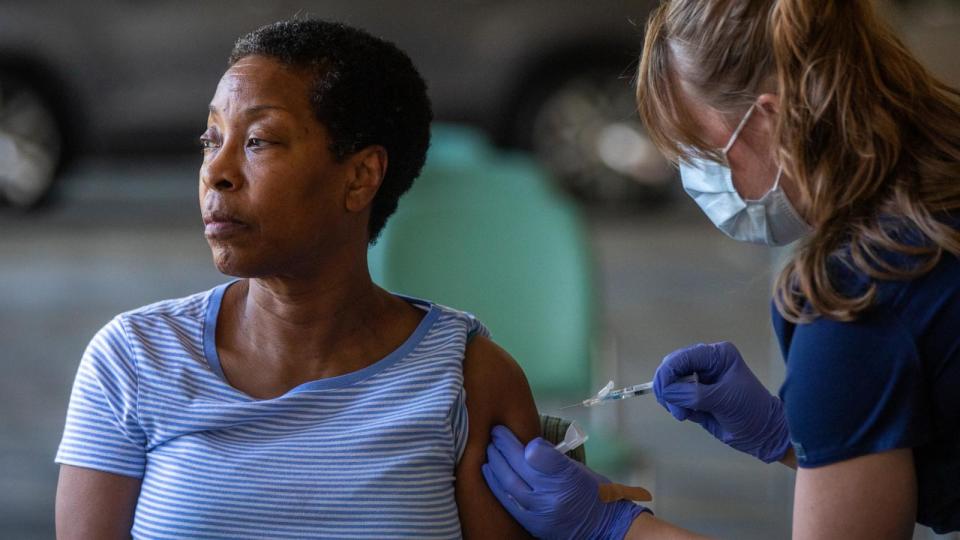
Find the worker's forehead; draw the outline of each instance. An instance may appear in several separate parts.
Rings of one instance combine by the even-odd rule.
[[[731,131],[728,119],[719,111],[707,104],[705,100],[698,96],[690,89],[689,85],[681,84],[679,90],[676,94],[681,106],[685,109],[701,136],[712,148],[720,149],[726,145]]]

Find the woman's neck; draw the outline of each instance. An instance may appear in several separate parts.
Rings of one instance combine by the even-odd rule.
[[[223,301],[218,332],[218,346],[222,356],[230,356],[224,371],[235,385],[239,377],[258,377],[264,385],[263,394],[272,394],[310,380],[332,377],[361,369],[381,358],[401,343],[413,330],[418,322],[417,314],[408,304],[384,291],[373,283],[364,264],[362,270],[338,273],[339,277],[317,276],[309,279],[273,278],[256,278],[243,281],[228,289]]]

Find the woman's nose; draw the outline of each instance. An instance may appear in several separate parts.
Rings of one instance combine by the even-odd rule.
[[[207,156],[201,168],[201,180],[207,188],[219,191],[227,191],[239,189],[243,182],[242,173],[233,152],[229,146],[224,145]]]

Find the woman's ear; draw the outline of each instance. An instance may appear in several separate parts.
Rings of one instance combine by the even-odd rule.
[[[769,93],[765,93],[758,96],[755,103],[754,115],[756,116],[755,123],[755,133],[767,138],[771,137],[777,124],[780,110],[779,106],[780,104],[778,95]],[[754,140],[754,145],[760,141]],[[747,135],[748,139],[751,136]]]
[[[387,170],[388,160],[386,149],[378,145],[373,145],[358,151],[348,158],[348,180],[345,198],[346,209],[351,212],[361,212],[368,207],[379,189],[382,183]]]
[[[775,116],[779,114],[779,95],[768,93],[764,93],[757,97],[757,107],[764,115],[771,116]]]

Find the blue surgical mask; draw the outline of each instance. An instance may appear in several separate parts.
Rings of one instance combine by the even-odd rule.
[[[724,233],[736,240],[767,245],[783,245],[791,243],[810,232],[811,228],[796,211],[780,186],[782,168],[778,169],[773,187],[761,198],[754,200],[746,200],[741,197],[733,184],[730,166],[699,158],[680,161],[681,180],[685,190],[695,201],[712,222]],[[722,151],[725,160],[728,153],[753,112],[755,106],[751,106]]]

